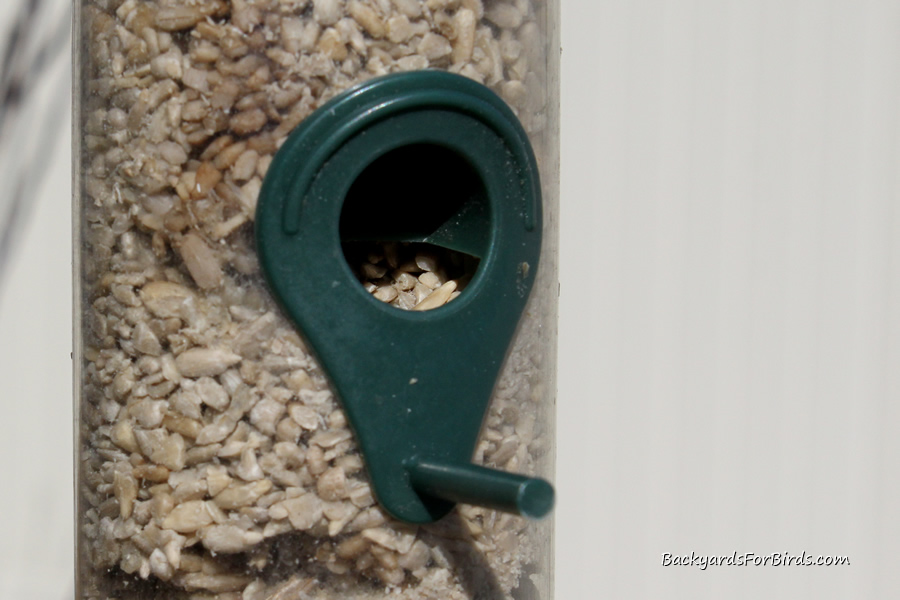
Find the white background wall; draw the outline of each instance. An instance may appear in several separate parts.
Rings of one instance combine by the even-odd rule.
[[[885,0],[563,0],[562,236],[556,581],[558,599],[900,598],[900,405],[900,235],[900,3]],[[69,139],[61,130],[58,147],[45,155],[52,164],[0,290],[0,478],[0,598],[47,599],[71,597],[71,464]],[[799,553],[849,555],[850,567],[661,567],[661,554]]]
[[[563,4],[562,284],[559,419],[557,598],[900,598],[900,468],[900,405],[900,206],[898,194],[900,85],[900,2],[875,0],[606,0]],[[662,568],[661,553],[778,552],[849,555],[850,567]]]

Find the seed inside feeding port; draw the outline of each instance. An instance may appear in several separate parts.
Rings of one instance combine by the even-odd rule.
[[[430,310],[444,305],[459,296],[477,271],[479,260],[463,253],[420,243],[398,243],[373,242],[344,244],[345,257],[355,272],[361,284],[374,298],[403,310]],[[403,267],[393,270],[389,270],[384,256],[389,253],[394,255]],[[369,262],[377,257],[378,263]]]
[[[340,231],[345,259],[365,289],[377,299],[403,310],[427,310],[440,307],[460,295],[477,270],[480,256],[485,256],[490,238],[491,217],[485,184],[476,168],[455,150],[429,143],[418,143],[394,149],[373,160],[352,183],[344,199],[340,221]]]

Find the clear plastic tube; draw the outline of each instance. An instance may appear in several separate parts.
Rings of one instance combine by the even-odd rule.
[[[552,599],[552,524],[464,504],[435,524],[411,526],[390,519],[373,499],[362,458],[327,379],[266,289],[254,251],[253,222],[256,199],[272,157],[291,130],[329,98],[368,78],[400,70],[438,69],[459,73],[490,87],[513,108],[528,134],[537,156],[543,188],[543,257],[529,304],[496,387],[473,461],[495,468],[553,479],[554,437],[558,151],[558,5],[552,0],[124,0],[82,0],[76,14],[76,246],[77,316],[81,325],[76,346],[78,598],[355,599]],[[464,282],[464,259],[396,244],[354,253],[361,282],[380,300],[410,309],[450,280]]]

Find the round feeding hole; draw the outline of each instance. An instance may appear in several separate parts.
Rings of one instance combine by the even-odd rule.
[[[340,222],[340,234],[345,259],[364,287],[376,299],[404,310],[428,310],[442,306],[459,296],[476,273],[481,258],[486,255],[490,240],[490,212],[484,183],[476,169],[459,153],[449,148],[432,144],[415,144],[401,147],[388,152],[370,163],[352,184],[344,200]]]

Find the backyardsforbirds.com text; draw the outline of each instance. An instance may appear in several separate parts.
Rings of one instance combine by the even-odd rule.
[[[821,555],[815,555],[804,552],[800,554],[793,554],[786,552],[779,552],[761,555],[751,552],[739,553],[735,551],[730,554],[720,555],[708,555],[695,553],[685,554],[662,553],[662,566],[693,566],[705,570],[710,567],[723,566],[770,566],[774,567],[785,566],[850,566],[849,557],[843,556]]]

